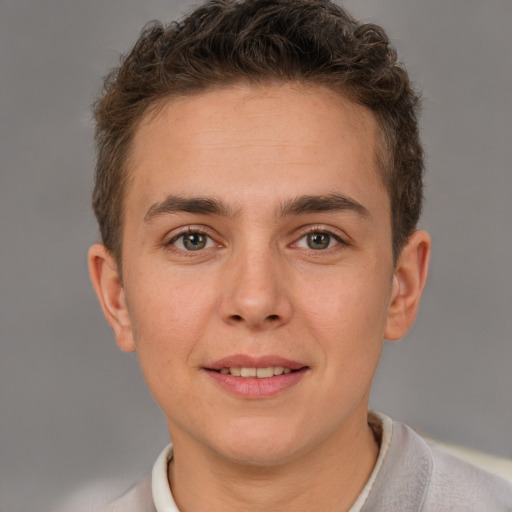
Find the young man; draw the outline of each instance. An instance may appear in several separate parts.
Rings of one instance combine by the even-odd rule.
[[[337,5],[319,0],[210,1],[177,24],[149,26],[119,68],[107,78],[103,95],[96,104],[98,162],[93,202],[103,241],[89,252],[90,275],[105,314],[123,351],[136,351],[148,386],[165,414],[172,444],[163,451],[151,472],[108,510],[173,512],[232,511],[502,511],[512,508],[512,487],[504,481],[432,449],[408,427],[368,411],[370,389],[384,339],[396,340],[404,336],[413,323],[427,274],[430,246],[429,234],[415,229],[421,209],[423,160],[416,119],[417,98],[381,27],[359,24]]]

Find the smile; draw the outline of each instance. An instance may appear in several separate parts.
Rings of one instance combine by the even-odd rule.
[[[225,367],[219,370],[220,374],[229,375],[245,378],[256,378],[263,379],[290,373],[294,371],[289,368],[278,366],[271,366],[267,367],[260,368],[252,367]]]
[[[309,365],[305,365],[303,361],[295,361],[276,355],[269,354],[257,357],[241,354],[232,354],[202,367],[205,372],[216,384],[236,397],[246,399],[265,399],[273,397],[288,389],[296,386],[308,374],[311,369]]]
[[[224,358],[203,368],[214,382],[230,394],[243,399],[268,399],[280,394],[286,390],[294,387],[310,372],[310,367],[298,361],[293,361],[277,356],[252,357],[241,355],[237,355]]]

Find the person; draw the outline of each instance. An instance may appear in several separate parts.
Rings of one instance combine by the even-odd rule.
[[[121,65],[106,77],[104,91],[95,104],[97,160],[93,205],[103,240],[89,250],[89,272],[104,313],[122,350],[135,351],[150,390],[165,414],[172,445],[165,448],[150,473],[105,510],[148,512],[255,511],[503,511],[512,509],[512,485],[432,447],[407,426],[368,410],[370,390],[384,341],[402,339],[414,321],[427,275],[431,242],[427,232],[416,229],[422,206],[423,155],[417,124],[419,100],[382,27],[360,23],[339,6],[326,0],[210,0],[171,25],[149,24]]]

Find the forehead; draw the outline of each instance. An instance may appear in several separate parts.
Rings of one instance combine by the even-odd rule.
[[[240,85],[166,100],[155,106],[142,120],[135,133],[129,161],[130,184],[125,197],[127,206],[136,201],[140,205],[162,199],[166,194],[189,195],[212,195],[212,189],[236,202],[243,195],[268,200],[273,198],[277,201],[288,193],[330,193],[334,183],[339,181],[342,191],[362,196],[371,191],[386,196],[377,163],[378,127],[371,111],[324,87],[282,84],[262,86]]]

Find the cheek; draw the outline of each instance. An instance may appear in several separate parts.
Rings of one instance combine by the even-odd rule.
[[[324,348],[325,354],[334,352],[341,353],[340,358],[347,360],[366,356],[368,350],[361,350],[381,346],[384,337],[391,286],[391,278],[389,283],[377,273],[364,268],[352,268],[350,272],[342,270],[329,276],[325,279],[317,279],[314,287],[305,280],[303,284],[304,293],[301,308],[314,336]]]
[[[164,279],[162,273],[156,273],[157,277],[142,275],[132,281],[138,284],[131,290],[130,313],[137,356],[143,374],[149,388],[156,401],[168,415],[174,409],[185,409],[184,404],[194,400],[194,391],[190,385],[190,380],[197,373],[196,354],[200,348],[204,335],[208,331],[206,324],[211,316],[211,306],[213,298],[206,293],[200,283],[177,279]]]
[[[200,279],[163,271],[137,276],[132,281],[136,284],[129,295],[133,300],[128,300],[136,349],[142,365],[146,359],[153,359],[155,365],[176,364],[186,365],[190,356],[205,330],[213,309],[215,300],[208,288]]]

